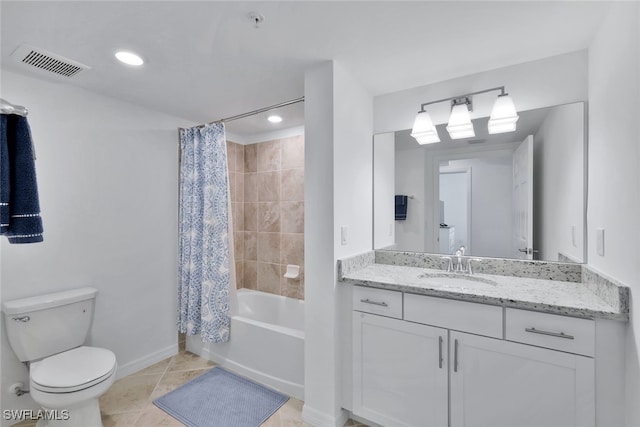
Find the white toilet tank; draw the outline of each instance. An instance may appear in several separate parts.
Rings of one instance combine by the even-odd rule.
[[[91,325],[97,290],[89,287],[77,289],[3,302],[2,307],[9,343],[20,361],[33,361],[80,346],[84,343]]]

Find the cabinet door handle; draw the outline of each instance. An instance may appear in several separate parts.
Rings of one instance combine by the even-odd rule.
[[[574,336],[566,334],[563,332],[558,333],[535,329],[537,328],[525,328],[526,332],[539,334],[551,336],[561,338],[574,340]]]
[[[456,338],[454,341],[454,372],[457,372],[458,370],[458,341]]]
[[[442,336],[439,336],[439,367],[441,370],[443,363],[443,340]]]
[[[367,299],[361,299],[360,301],[363,303],[371,304],[386,307],[388,307],[388,305],[386,302],[382,301],[375,301]]]

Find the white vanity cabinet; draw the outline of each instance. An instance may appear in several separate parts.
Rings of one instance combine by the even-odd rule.
[[[572,426],[595,427],[594,321],[549,314],[393,291],[355,286],[354,290],[353,319],[353,414],[384,426],[519,427]],[[380,309],[391,308],[392,317],[388,317]]]
[[[595,426],[594,359],[588,357],[464,333],[450,331],[450,351],[452,355],[450,383],[451,427],[471,426],[514,427],[572,426],[589,427]]]
[[[447,339],[447,330],[366,313],[354,312],[353,317],[355,346],[354,347],[354,367],[353,413],[382,425],[398,427],[410,426],[437,427],[447,425],[448,411],[447,407],[448,395],[447,389],[448,373],[446,357]]]

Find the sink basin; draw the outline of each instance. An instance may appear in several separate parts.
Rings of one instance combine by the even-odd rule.
[[[470,284],[469,282],[483,283],[490,285],[497,285],[497,282],[490,279],[485,278],[461,273],[448,273],[445,272],[441,273],[424,273],[419,275],[418,278],[425,279],[429,279],[430,282],[440,284],[453,284],[455,281],[459,284],[466,285]]]

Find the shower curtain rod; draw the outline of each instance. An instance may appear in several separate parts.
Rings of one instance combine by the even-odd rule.
[[[278,108],[283,107],[301,102],[304,102],[305,99],[303,95],[302,97],[287,101],[267,107],[236,115],[218,120],[207,123],[202,125],[196,126],[196,128],[201,128],[215,123],[222,122],[222,123],[231,121],[251,116],[264,112]],[[179,128],[182,130],[183,128]]]

